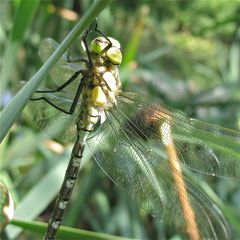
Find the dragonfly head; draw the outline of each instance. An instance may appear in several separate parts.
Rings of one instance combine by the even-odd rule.
[[[120,65],[122,61],[122,53],[120,49],[121,47],[119,42],[113,38],[109,37],[108,38],[102,37],[96,37],[91,43],[90,48],[91,52],[92,52],[103,58],[107,60],[114,65]]]

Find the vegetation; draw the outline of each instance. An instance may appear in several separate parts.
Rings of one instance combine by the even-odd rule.
[[[165,104],[183,111],[191,117],[240,131],[240,18],[239,14],[240,6],[238,0],[190,1],[171,1],[167,0],[155,1],[136,0],[132,1],[121,0],[112,2],[98,17],[98,24],[101,31],[119,40],[122,46],[124,58],[120,73],[125,91],[141,92],[154,98],[162,100]],[[26,94],[21,95],[24,101],[20,107],[20,102],[16,101],[12,113],[18,111],[15,122],[1,144],[0,153],[1,182],[6,184],[15,202],[16,209],[14,221],[8,227],[1,237],[7,240],[7,234],[13,239],[39,239],[44,231],[42,225],[33,221],[47,222],[54,204],[54,199],[60,187],[72,147],[71,142],[66,145],[49,139],[48,135],[35,126],[25,113],[20,116],[20,110],[43,79],[45,72]],[[54,1],[48,0],[42,1],[0,0],[0,22],[1,26],[0,43],[2,51],[1,66],[1,108],[3,109],[19,88],[21,81],[27,81],[35,76],[42,64],[38,54],[41,39],[49,37],[61,43],[78,21],[88,14],[92,1],[88,0]],[[79,179],[74,191],[63,225],[75,227],[62,234],[68,239],[74,235],[76,239],[113,239],[112,235],[138,239],[184,239],[181,232],[172,226],[153,218],[140,208],[104,174],[91,157],[90,153],[86,152]],[[233,239],[240,235],[240,221],[239,204],[240,194],[239,181],[206,176],[195,173],[198,177],[198,183],[202,188],[221,208],[233,232]],[[75,34],[62,49],[62,53],[71,45],[71,54],[76,57],[82,53],[79,34]],[[85,30],[90,22],[90,17],[81,30]],[[90,234],[76,229],[91,230]],[[2,118],[0,129],[4,128]],[[101,12],[99,7],[94,13]]]

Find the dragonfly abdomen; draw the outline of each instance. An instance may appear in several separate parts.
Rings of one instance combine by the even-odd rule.
[[[45,239],[54,239],[56,235],[58,228],[59,228],[64,215],[65,209],[70,201],[70,197],[74,187],[77,178],[79,173],[79,170],[83,152],[85,147],[85,141],[79,139],[74,145],[71,156],[69,165],[65,175],[63,183],[60,191],[58,197],[54,210],[53,218],[49,221],[49,225],[48,230],[46,234]],[[90,132],[84,132],[84,135],[86,135],[86,138],[89,133]]]

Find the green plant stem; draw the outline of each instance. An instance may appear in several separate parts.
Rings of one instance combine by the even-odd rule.
[[[29,100],[31,96],[36,90],[46,75],[52,67],[69,47],[78,35],[80,35],[87,27],[99,14],[107,5],[109,5],[112,0],[96,0],[92,5],[87,12],[79,21],[72,30],[63,41],[56,50],[47,61],[36,73],[25,85],[16,95],[12,100],[5,108],[2,112],[0,116],[0,142],[1,142],[15,121],[21,113],[21,112]]]
[[[103,233],[89,231],[80,229],[76,229],[68,227],[61,227],[59,233],[59,238],[67,239],[72,239],[97,240],[132,240],[129,238],[121,237]],[[11,222],[12,225],[18,226],[30,231],[41,234],[45,232],[46,226],[48,224],[44,224],[36,221],[27,221],[20,219],[13,219]]]

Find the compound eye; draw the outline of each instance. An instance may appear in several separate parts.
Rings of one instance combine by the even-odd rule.
[[[111,48],[107,50],[106,55],[109,61],[115,65],[120,65],[122,61],[122,54],[119,48],[115,47],[111,47]]]
[[[94,39],[93,39],[90,45],[90,50],[95,53],[98,54],[105,48],[109,45],[109,42],[103,37],[98,37]]]

